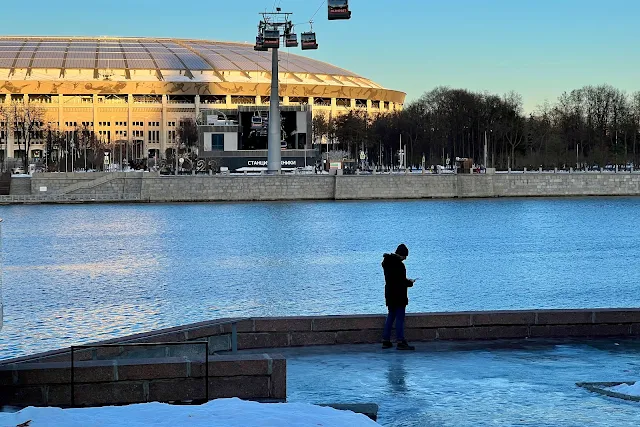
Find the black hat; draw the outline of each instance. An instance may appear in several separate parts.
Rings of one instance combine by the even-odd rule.
[[[409,252],[407,247],[403,244],[400,244],[397,248],[395,252],[398,255],[405,257],[407,257]]]

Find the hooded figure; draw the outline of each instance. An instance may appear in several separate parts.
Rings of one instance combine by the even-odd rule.
[[[402,244],[395,253],[391,254],[386,253],[383,256],[382,266],[384,271],[385,281],[385,301],[387,307],[406,307],[408,304],[408,288],[413,286],[413,282],[406,277],[406,268],[403,262],[408,254],[406,246]],[[400,249],[401,253],[396,252]]]
[[[404,323],[406,308],[408,304],[408,288],[413,286],[415,280],[406,278],[406,269],[403,262],[408,255],[408,249],[404,244],[400,244],[394,254],[384,254],[382,263],[385,279],[385,298],[388,309],[388,315],[385,324],[383,335],[383,348],[390,348],[393,346],[390,340],[391,330],[395,320],[396,326],[397,350],[413,350],[416,348],[409,345],[405,339],[404,334]]]

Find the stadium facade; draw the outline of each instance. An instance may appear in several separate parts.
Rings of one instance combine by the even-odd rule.
[[[126,141],[135,146],[137,158],[163,156],[177,145],[176,129],[182,119],[201,117],[203,111],[214,111],[238,121],[239,143],[220,145],[222,151],[234,151],[266,149],[258,136],[252,140],[245,138],[253,116],[264,116],[268,110],[270,95],[271,53],[254,51],[253,45],[227,42],[195,40],[147,38],[0,37],[0,103],[6,107],[14,102],[40,105],[44,111],[48,125],[67,132],[84,127],[107,141]],[[402,92],[386,89],[366,78],[332,65],[289,53],[283,48],[280,53],[280,97],[283,113],[296,113],[289,122],[286,137],[289,149],[311,149],[311,116],[320,112],[336,116],[355,108],[374,114],[401,109],[406,95]],[[4,158],[13,158],[24,155],[24,147],[11,126],[0,123],[0,155]],[[34,140],[30,148],[29,158],[42,156],[45,146],[42,140]]]

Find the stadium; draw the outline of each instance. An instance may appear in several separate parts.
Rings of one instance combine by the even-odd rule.
[[[177,145],[176,128],[184,118],[198,118],[209,112],[236,124],[237,141],[225,137],[219,147],[214,143],[211,149],[247,157],[247,150],[266,150],[266,135],[255,131],[255,116],[266,122],[270,97],[271,53],[257,51],[249,44],[213,41],[157,38],[23,37],[0,37],[0,102],[5,108],[13,103],[37,105],[44,111],[46,124],[67,133],[83,127],[108,142],[125,141],[135,148],[132,155],[138,158],[163,158]],[[311,120],[313,114],[339,115],[352,109],[359,109],[374,114],[401,109],[405,98],[405,93],[384,88],[368,79],[336,66],[294,54],[281,48],[279,66],[280,98],[284,125],[283,148],[302,150],[312,149]],[[2,159],[24,157],[26,144],[20,144],[20,133],[8,123],[0,123],[0,155]],[[30,144],[29,159],[42,157],[45,149],[44,139],[39,133]]]

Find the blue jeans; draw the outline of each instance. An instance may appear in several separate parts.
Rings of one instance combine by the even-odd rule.
[[[404,331],[405,311],[406,307],[402,306],[400,307],[388,307],[388,315],[385,324],[383,334],[383,340],[388,341],[390,340],[392,327],[395,319],[396,325],[396,337],[398,342],[404,340]]]

